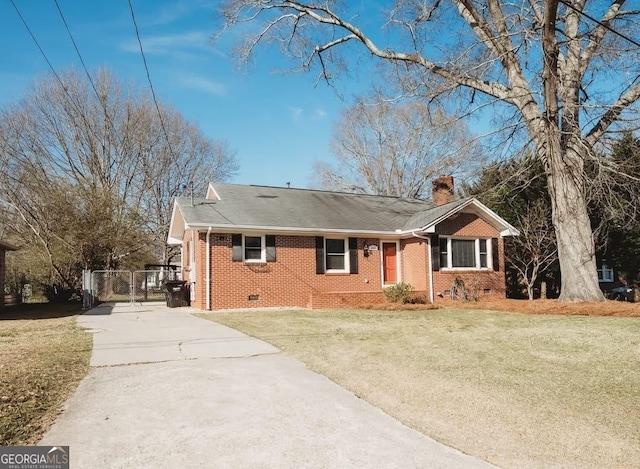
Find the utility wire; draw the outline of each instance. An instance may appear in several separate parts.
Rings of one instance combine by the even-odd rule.
[[[606,29],[614,34],[636,46],[640,48],[640,43],[629,37],[617,31],[611,27],[590,15],[579,9],[573,6],[569,1],[565,0],[559,0],[559,2],[565,6]]]
[[[10,0],[11,3],[26,29],[42,55],[52,72],[59,84],[63,92],[68,99],[70,103],[74,103],[73,98],[67,88],[40,45],[31,29],[28,25],[25,19],[16,5],[13,0]],[[86,128],[100,141],[100,137],[89,123],[85,114],[80,110],[79,114]],[[70,169],[73,173],[78,171],[75,164],[69,160]]]
[[[129,5],[132,19],[135,30],[138,43],[144,66],[146,73],[147,79],[149,83],[152,97],[160,120],[161,126],[169,148],[170,154],[173,155],[171,144],[164,122],[162,115],[155,93],[146,59],[143,48],[135,15],[133,6],[131,0],[127,0]]]
[[[121,140],[118,134],[117,129],[107,109],[107,103],[102,98],[89,72],[69,27],[65,17],[57,0],[53,0],[56,6],[67,32],[79,59],[91,86],[98,100],[101,104],[106,118],[109,122],[114,133],[117,139]]]
[[[53,0],[56,6],[65,27],[71,41],[81,63],[89,81],[95,93],[99,96],[98,92],[92,78],[87,69],[86,65],[84,61],[77,45],[71,32],[60,6],[59,5],[58,0]]]
[[[57,80],[66,93],[66,88],[61,79],[55,70],[36,38],[29,26],[16,5],[13,0],[9,0],[22,22],[35,44],[51,70]]]

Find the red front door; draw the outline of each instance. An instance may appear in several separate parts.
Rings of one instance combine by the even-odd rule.
[[[397,271],[396,248],[396,243],[383,243],[383,280],[384,284],[393,284],[397,283]]]

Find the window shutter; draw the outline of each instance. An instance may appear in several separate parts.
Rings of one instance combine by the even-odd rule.
[[[432,271],[440,271],[440,254],[439,241],[439,237],[436,233],[436,235],[430,235],[431,260],[432,264]]]
[[[348,240],[349,246],[349,258],[350,274],[358,274],[358,259],[357,242],[357,238],[350,237]]]
[[[500,258],[499,253],[499,247],[498,238],[492,238],[492,259],[493,267],[494,271],[498,271],[500,270],[500,266],[499,262]]]
[[[276,262],[276,252],[275,235],[265,235],[266,253],[266,262]]]
[[[242,234],[232,234],[232,261],[237,262],[242,261],[243,257],[242,252]]]
[[[324,274],[324,238],[320,236],[315,238],[316,252],[316,274]]]

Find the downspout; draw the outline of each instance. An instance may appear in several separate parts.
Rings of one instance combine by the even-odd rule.
[[[197,294],[195,289],[197,278],[197,270],[198,266],[196,262],[196,254],[195,256],[197,246],[196,241],[195,230],[191,230],[191,240],[190,247],[187,254],[188,255],[189,275],[189,281],[191,282],[192,300]]]
[[[434,298],[433,275],[433,268],[431,243],[431,238],[419,235],[412,231],[411,233],[414,237],[425,240],[427,241],[428,251],[428,266],[429,288],[429,295],[431,304],[435,303],[434,302]]]
[[[209,227],[207,232],[206,239],[206,274],[205,279],[206,297],[205,310],[211,310],[211,260],[210,243],[210,239],[211,227]]]

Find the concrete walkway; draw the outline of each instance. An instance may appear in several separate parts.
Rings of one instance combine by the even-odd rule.
[[[401,424],[324,377],[309,370],[301,363],[283,355],[272,346],[215,323],[194,317],[187,308],[170,309],[158,304],[138,306],[116,304],[95,308],[79,318],[78,323],[94,332],[94,347],[91,359],[92,370],[66,404],[64,412],[41,441],[41,445],[70,445],[71,468],[352,468],[480,468],[492,466],[441,444]]]

